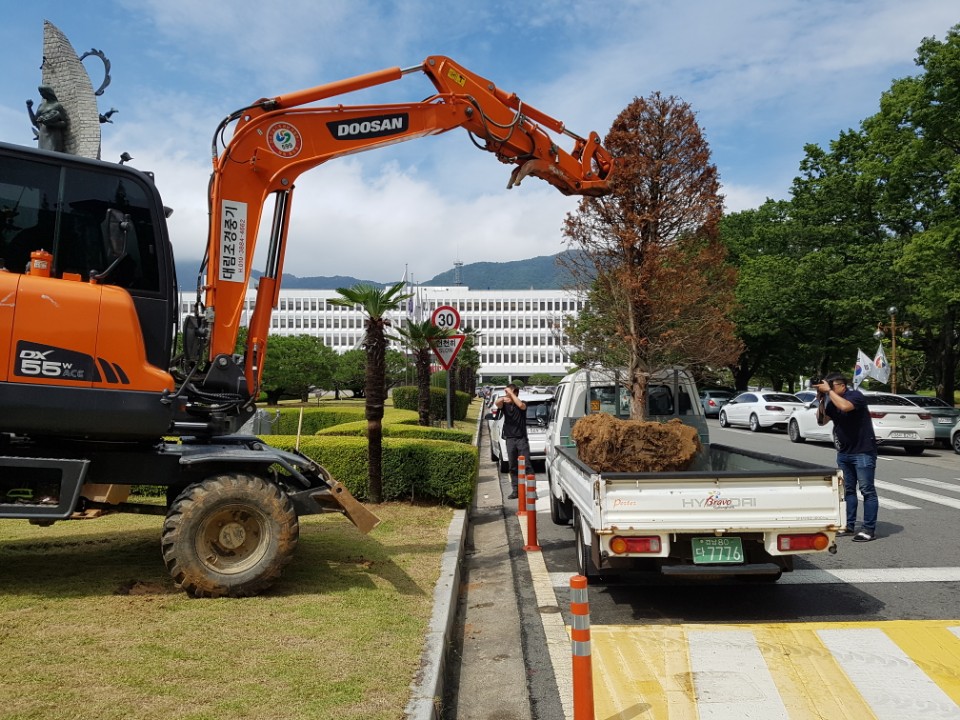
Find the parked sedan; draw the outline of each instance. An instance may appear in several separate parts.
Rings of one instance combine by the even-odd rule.
[[[953,427],[960,418],[960,409],[936,397],[913,394],[902,394],[901,396],[918,406],[924,408],[931,414],[934,425],[936,443],[949,447],[951,443],[951,432]]]
[[[718,416],[721,408],[734,396],[732,392],[720,390],[702,390],[700,393],[700,399],[705,416],[712,417]]]
[[[732,399],[721,408],[718,416],[721,427],[736,426],[744,426],[755,432],[771,428],[786,429],[789,419],[794,412],[804,408],[802,401],[793,394],[770,391],[762,392],[744,392]]]
[[[903,397],[888,393],[864,391],[878,445],[902,447],[907,455],[921,455],[925,448],[934,445],[935,433],[931,415],[925,409],[912,404]],[[814,402],[795,412],[788,422],[788,434],[793,443],[808,440],[832,443],[836,445],[833,423],[829,420],[823,427],[816,424],[816,403]]]
[[[955,453],[960,454],[960,420],[952,427],[950,438],[950,443]]]

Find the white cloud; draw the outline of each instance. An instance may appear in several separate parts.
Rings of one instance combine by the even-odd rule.
[[[0,140],[30,144],[24,99],[36,96],[43,17],[53,20],[79,50],[101,46],[113,62],[113,81],[100,106],[120,108],[113,125],[103,126],[105,160],[129,151],[137,167],[153,171],[166,203],[175,209],[169,228],[180,257],[200,257],[206,236],[206,198],[212,133],[226,113],[257,99],[388,67],[417,64],[429,54],[445,54],[584,135],[594,129],[604,136],[614,118],[633,98],[660,91],[690,102],[711,146],[729,212],[758,206],[768,197],[786,198],[806,142],[824,145],[877,110],[878,99],[893,78],[918,72],[912,61],[923,36],[943,37],[957,19],[954,0],[793,0],[685,1],[682,12],[673,4],[636,0],[625,2],[504,2],[443,6],[415,0],[399,3],[377,0],[287,0],[282,4],[251,0],[91,0],[67,5],[42,1],[9,7],[1,35],[5,73],[0,79]],[[384,280],[399,276],[405,263],[422,280],[463,262],[509,260],[559,252],[562,218],[577,205],[534,177],[510,193],[504,189],[511,168],[474,149],[461,129],[444,135],[335,160],[301,177],[297,185],[286,271],[300,275],[341,274]],[[333,100],[350,104],[419,101],[434,91],[424,77],[412,77]]]

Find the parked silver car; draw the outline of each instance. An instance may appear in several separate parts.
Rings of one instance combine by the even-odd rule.
[[[934,446],[935,433],[931,415],[902,396],[882,392],[864,391],[878,445],[902,447],[907,455],[921,455],[925,448]],[[809,440],[836,444],[832,420],[820,427],[816,420],[816,403],[812,402],[793,413],[788,422],[788,435],[793,442],[802,442]]]
[[[951,431],[960,417],[960,409],[936,397],[914,394],[901,394],[901,396],[918,406],[924,408],[931,414],[935,430],[935,442],[949,447],[951,443]]]
[[[734,394],[728,391],[720,390],[702,390],[700,393],[700,400],[704,411],[704,415],[710,417],[714,417],[718,416],[720,410],[729,400],[733,398]]]

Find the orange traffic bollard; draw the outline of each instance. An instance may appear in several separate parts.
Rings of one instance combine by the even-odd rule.
[[[518,508],[517,515],[525,515],[527,511],[526,485],[525,480],[526,475],[525,456],[519,456],[518,461],[518,483],[517,487],[518,497]]]
[[[542,548],[538,545],[537,536],[537,521],[536,502],[537,498],[536,481],[535,475],[531,473],[526,476],[527,490],[527,497],[529,504],[527,514],[527,543],[523,549],[527,551],[540,551]]]
[[[587,578],[577,574],[570,579],[571,603],[570,607],[572,622],[571,634],[572,646],[572,660],[574,720],[594,720],[594,706],[589,609],[587,586]]]

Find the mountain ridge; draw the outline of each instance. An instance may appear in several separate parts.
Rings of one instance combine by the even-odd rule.
[[[566,251],[555,255],[539,256],[523,260],[500,262],[483,261],[461,265],[459,269],[460,285],[476,290],[546,290],[561,289],[572,284],[568,272],[558,264],[558,259],[570,251]],[[363,283],[379,287],[387,287],[391,284],[342,275],[328,276],[299,276],[284,272],[281,282],[282,289],[337,289]],[[177,261],[177,274],[181,290],[193,289],[200,262],[198,259]],[[451,269],[418,284],[422,286],[452,286],[456,284],[457,269]],[[259,271],[252,271],[252,278],[260,277]]]

